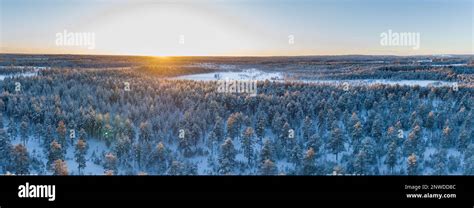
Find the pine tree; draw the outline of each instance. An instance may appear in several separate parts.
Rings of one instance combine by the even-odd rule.
[[[58,160],[62,160],[64,159],[63,152],[61,144],[60,144],[54,140],[53,141],[50,145],[49,151],[48,154],[48,160],[47,164],[48,168],[52,168],[51,166],[54,162],[54,161]]]
[[[458,170],[459,170],[461,162],[460,157],[452,155],[450,156],[449,157],[447,163],[448,163],[447,167],[448,171],[448,173],[452,173]]]
[[[162,174],[167,168],[169,150],[166,148],[162,142],[161,142],[156,146],[156,150],[153,157],[156,162],[156,163],[158,174]]]
[[[312,175],[316,174],[315,156],[315,153],[313,149],[311,147],[306,153],[303,159],[303,170],[302,174],[305,175]]]
[[[200,141],[201,134],[201,130],[199,126],[195,123],[193,124],[192,125],[190,131],[190,136],[189,138],[191,143],[195,148],[198,144],[199,139]]]
[[[351,116],[351,117],[348,128],[349,132],[354,132],[354,129],[353,129],[357,123],[360,123],[360,120],[356,112],[353,112]],[[360,135],[360,139],[362,136],[363,135]],[[360,127],[362,127],[361,124]]]
[[[310,136],[308,143],[307,142],[306,147],[307,149],[312,148],[316,153],[320,151],[320,146],[321,148],[323,141],[322,143],[321,137],[317,134],[312,134],[314,135]]]
[[[408,163],[407,167],[407,171],[408,175],[414,175],[418,174],[418,168],[417,157],[413,152],[408,158],[407,163]]]
[[[212,130],[212,133],[214,133],[217,142],[221,142],[222,141],[224,137],[224,133],[222,119],[219,117],[217,117],[216,121]]]
[[[260,170],[261,175],[277,175],[278,171],[278,170],[275,164],[270,160],[265,160],[265,161],[262,166]]]
[[[252,127],[247,127],[243,134],[242,141],[242,146],[244,153],[244,155],[247,159],[249,165],[251,165],[251,162],[253,158],[253,142],[252,140],[254,136],[254,131]]]
[[[26,144],[28,141],[28,123],[26,121],[22,121],[20,125],[20,138],[24,146],[26,146]]]
[[[420,149],[421,135],[420,133],[421,131],[419,126],[415,126],[409,134],[407,140],[405,140],[404,145],[404,153],[406,154],[417,153]]]
[[[53,175],[60,175],[65,176],[63,175],[68,175],[68,170],[66,162],[60,159],[53,161]]]
[[[88,146],[86,142],[81,137],[77,142],[75,146],[75,160],[78,164],[78,171],[80,175],[81,171],[82,170],[86,167],[86,155],[88,148]]]
[[[435,171],[434,174],[439,175],[445,175],[447,170],[447,161],[448,163],[447,153],[446,149],[441,149],[437,151],[434,156],[434,167]]]
[[[382,123],[382,118],[377,114],[373,123],[372,124],[371,128],[372,138],[377,142],[375,143],[380,143],[380,142],[382,138],[382,128],[383,130]]]
[[[12,141],[13,140],[17,137],[18,134],[17,127],[13,119],[14,118],[10,118],[8,127],[8,131],[7,129],[9,135]]]
[[[262,116],[260,119],[258,119],[256,127],[256,134],[259,139],[260,143],[261,146],[262,142],[262,141],[265,135],[265,120]]]
[[[15,174],[19,174],[21,175],[25,174],[29,174],[30,164],[30,158],[28,153],[26,147],[21,144],[17,144],[19,145],[14,146],[12,155],[13,159],[14,170]]]
[[[85,130],[82,128],[81,128],[79,132],[79,139],[85,140],[87,138],[87,134]]]
[[[207,144],[208,142],[208,147],[211,151],[211,155],[212,153],[213,155],[216,150],[218,142],[219,142],[217,137],[215,133],[212,130],[209,134]]]
[[[434,115],[435,117],[434,112],[430,111],[426,120],[425,125],[427,128],[431,130],[433,128],[435,119],[434,117]]]
[[[63,120],[59,121],[58,126],[56,130],[58,135],[58,139],[57,141],[61,146],[63,150],[64,154],[65,153],[67,148],[66,143],[67,145],[66,138],[66,127],[63,121],[61,121]]]
[[[472,156],[474,156],[474,144],[472,144],[468,145],[468,146],[464,153],[464,161],[466,161]]]
[[[303,157],[302,152],[302,151],[299,145],[297,145],[299,144],[295,145],[291,152],[290,156],[290,160],[294,165],[296,170],[298,171],[298,169],[300,166],[302,162]]]
[[[4,129],[0,129],[0,168],[2,168],[4,172],[7,166],[8,168],[8,164],[11,157],[11,152],[12,146],[10,141]]]
[[[458,147],[461,152],[464,152],[467,148],[470,143],[471,143],[466,126],[463,126],[459,135],[458,142]]]
[[[352,145],[354,149],[354,152],[358,152],[360,149],[362,138],[363,129],[362,125],[360,121],[356,121],[358,122],[352,127]]]
[[[292,145],[294,145],[294,144],[289,134],[290,134],[290,130],[291,130],[288,122],[285,122],[285,123],[282,128],[282,132],[279,137],[279,140],[280,152],[285,153],[291,150],[292,149]],[[292,136],[294,140],[294,135],[292,135]],[[282,154],[280,155],[285,155],[283,154]]]
[[[107,123],[103,128],[102,138],[103,138],[105,142],[107,147],[111,147],[109,146],[111,145],[114,134],[113,129],[111,125]]]
[[[464,163],[465,165],[464,170],[464,174],[467,175],[474,175],[474,155],[466,159]]]
[[[239,129],[240,123],[240,119],[239,121],[240,115],[240,113],[234,113],[230,115],[227,121],[227,137],[229,137],[232,139],[233,139],[238,136]]]
[[[121,164],[125,162],[130,158],[132,147],[132,142],[128,136],[128,134],[123,133],[125,134],[120,134],[117,139],[113,149],[114,149],[115,156],[116,155],[119,162]]]
[[[44,138],[42,146],[46,149],[48,149],[53,141],[54,141],[54,137],[53,135],[54,129],[51,125],[47,124],[44,133],[43,138]]]
[[[262,165],[266,160],[270,160],[273,161],[274,157],[273,148],[271,141],[267,138],[265,141],[260,154],[260,164],[258,165]]]
[[[278,135],[282,134],[281,128],[284,124],[284,122],[283,115],[282,117],[278,111],[273,118],[272,123],[272,130],[276,136],[280,136]]]
[[[385,142],[389,143],[394,142],[398,145],[399,145],[398,138],[398,133],[395,128],[396,127],[390,126],[387,130]]]
[[[151,142],[151,138],[152,132],[150,125],[148,122],[141,122],[139,128],[139,140],[141,144],[147,144]]]
[[[336,155],[336,161],[338,161],[338,154],[343,151],[344,151],[344,143],[341,129],[335,125],[333,125],[333,129],[331,131],[331,135],[328,146],[331,152],[332,153]]]
[[[235,161],[236,151],[232,142],[232,141],[231,137],[225,140],[225,141],[221,146],[221,150],[219,158],[219,173],[222,174],[229,174],[233,173],[236,163]]]
[[[134,127],[131,121],[127,118],[125,121],[124,126],[124,134],[132,141],[136,140],[135,139],[136,133],[135,135]]]
[[[180,149],[183,154],[183,156],[187,157],[191,157],[193,155],[192,146],[191,135],[190,131],[186,129],[183,137],[180,137],[179,140],[178,148]]]
[[[115,174],[117,174],[117,160],[116,156],[111,153],[107,153],[105,156],[104,167],[105,170],[111,171]]]
[[[313,129],[312,125],[313,127],[312,121],[307,115],[304,121],[303,132],[303,139],[304,141],[308,141],[310,138],[310,137],[313,133]]]
[[[444,148],[449,148],[453,146],[452,143],[453,143],[451,137],[451,131],[452,131],[449,125],[449,123],[450,122],[446,121],[445,126],[443,129],[442,139],[441,142],[441,146]]]
[[[374,139],[370,137],[366,137],[362,142],[362,146],[361,150],[365,152],[366,156],[366,164],[370,166],[374,166],[377,162],[377,158],[376,147],[377,145]]]
[[[390,169],[391,173],[393,173],[393,169],[396,165],[398,156],[397,151],[397,145],[396,141],[392,141],[389,146],[388,153],[387,151],[386,163]]]
[[[367,163],[367,154],[362,148],[355,156],[354,164],[354,168],[355,174],[367,174],[368,170]]]
[[[143,154],[142,145],[141,145],[138,143],[134,143],[133,146],[133,154],[134,160],[135,160],[138,167],[141,168],[142,164],[142,156]]]
[[[177,161],[172,161],[170,168],[168,171],[168,174],[171,175],[183,175],[184,171],[183,168],[184,170],[183,164],[181,162]]]

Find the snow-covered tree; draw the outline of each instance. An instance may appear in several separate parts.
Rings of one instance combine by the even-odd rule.
[[[355,125],[352,128],[352,145],[354,149],[354,152],[358,152],[360,150],[361,142],[363,138],[363,129],[362,125],[360,121],[357,121]]]
[[[28,153],[27,148],[21,144],[19,144],[14,146],[12,154],[13,161],[13,165],[14,169],[13,170],[15,174],[29,174],[30,172],[30,157]]]
[[[10,141],[4,129],[0,129],[0,168],[2,168],[4,172],[9,163],[11,158],[11,152],[12,146]]]
[[[227,132],[227,137],[229,137],[232,139],[233,139],[238,136],[240,126],[240,122],[241,114],[239,113],[232,113],[227,120],[227,128],[226,126]]]
[[[257,120],[256,125],[256,134],[260,142],[260,146],[262,143],[262,141],[265,136],[265,127],[266,125],[265,118],[261,117]]]
[[[330,152],[336,155],[336,161],[338,161],[338,154],[343,151],[345,150],[344,145],[344,143],[341,129],[338,127],[334,125],[333,124],[333,128],[331,131],[331,136],[328,145]]]
[[[232,142],[232,138],[227,138],[221,146],[221,150],[219,158],[219,173],[222,174],[232,174],[234,170],[236,163],[235,159],[236,153],[236,151]]]
[[[447,165],[448,160],[447,155],[447,150],[445,149],[440,149],[435,153],[434,158],[434,170],[435,170],[434,174],[439,175],[445,175],[447,172]]]
[[[313,149],[311,148],[308,150],[307,150],[305,155],[303,159],[303,165],[302,174],[305,175],[313,175],[317,173],[317,171],[315,161],[315,153]]]
[[[105,170],[113,171],[114,174],[117,174],[117,160],[116,156],[111,153],[107,153],[105,156],[104,161],[104,165],[103,165]]]
[[[310,137],[313,133],[313,124],[311,119],[309,118],[311,117],[306,116],[305,121],[304,119],[303,134],[303,140],[305,141],[307,141],[311,138]]]
[[[452,135],[452,130],[449,125],[449,123],[450,122],[446,121],[445,126],[443,129],[443,131],[441,141],[441,146],[444,148],[449,148],[453,146]]]
[[[408,175],[417,175],[418,173],[418,167],[417,156],[413,153],[408,157],[407,162],[407,171]]]
[[[269,139],[265,139],[264,144],[261,150],[260,155],[260,164],[258,165],[261,165],[267,160],[273,161],[274,159],[273,147],[271,141]]]
[[[169,152],[169,151],[161,141],[156,147],[156,148],[153,155],[153,160],[156,164],[156,167],[158,174],[162,174],[168,168]]]
[[[28,140],[28,122],[26,121],[22,121],[20,125],[20,137],[22,142],[25,147]]]
[[[323,142],[322,141],[321,137],[317,134],[313,134],[309,139],[306,145],[306,147],[307,149],[312,148],[317,154],[320,150],[320,146],[321,147]]]
[[[467,130],[466,126],[463,126],[460,133],[457,142],[458,140],[458,149],[462,152],[464,152],[467,148],[468,146],[471,142],[472,138],[469,138],[468,130]]]
[[[261,167],[260,170],[260,174],[263,175],[274,175],[278,174],[278,170],[275,164],[270,160],[265,160],[265,161]]]
[[[388,149],[386,160],[385,162],[390,169],[390,172],[393,173],[393,168],[396,166],[398,158],[397,148],[398,148],[396,141],[392,141],[389,146]]]
[[[58,159],[53,162],[53,174],[56,175],[69,175],[68,170],[66,162],[64,160]]]
[[[59,121],[56,131],[58,136],[58,140],[57,141],[61,146],[63,148],[64,154],[65,152],[67,147],[66,132],[67,131],[66,128],[64,121],[60,120],[62,121]]]
[[[86,155],[88,148],[88,146],[85,140],[79,138],[75,146],[75,160],[78,165],[78,169],[79,173],[86,167]]]
[[[254,131],[252,127],[247,127],[244,132],[242,138],[242,146],[244,154],[244,155],[247,159],[248,164],[251,165],[252,160],[254,156],[253,149],[253,143]]]
[[[212,132],[213,133],[215,137],[217,142],[221,142],[224,138],[224,136],[223,123],[222,118],[218,117],[217,116],[216,121],[213,127]]]
[[[299,145],[295,145],[291,152],[290,156],[290,160],[294,165],[297,172],[300,167],[300,166],[302,163],[303,156],[301,147]]]
[[[469,175],[474,175],[474,155],[470,157],[465,160],[464,170],[464,174]]]
[[[63,152],[61,144],[60,144],[54,140],[53,141],[50,145],[48,153],[48,160],[47,165],[49,168],[53,168],[50,166],[55,162],[53,161],[59,160],[63,160],[64,158]]]

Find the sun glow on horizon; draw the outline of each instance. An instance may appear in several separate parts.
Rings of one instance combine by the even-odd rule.
[[[313,2],[299,1],[292,3],[285,1],[261,1],[253,2],[229,0],[225,2],[209,0],[168,2],[170,1],[123,0],[112,3],[93,0],[73,1],[69,4],[48,2],[44,4],[28,1],[28,5],[7,0],[6,4],[2,5],[0,41],[0,53],[94,54],[103,55],[170,56],[285,56],[361,54],[372,55],[417,55],[440,54],[474,54],[473,10],[468,8],[463,0],[454,0],[456,4],[442,1],[418,2],[411,8],[400,7],[395,0],[383,3],[366,0],[356,3],[349,1],[335,2],[317,1]],[[402,32],[418,32],[422,34],[420,50],[412,50],[408,48],[384,47],[380,45],[380,33],[391,29]],[[85,32],[95,33],[95,47],[92,51],[82,47],[60,47],[55,44],[55,34],[64,30],[78,33]],[[295,40],[293,44],[289,44],[290,36]],[[436,15],[443,10],[443,17]],[[381,18],[373,18],[381,15],[386,15]],[[421,12],[416,8],[425,8]]]

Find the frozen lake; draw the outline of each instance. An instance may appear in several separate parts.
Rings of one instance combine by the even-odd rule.
[[[254,69],[250,69],[237,72],[221,72],[207,73],[197,74],[185,75],[174,78],[177,79],[191,80],[200,81],[208,81],[223,80],[227,79],[232,80],[255,80],[259,81],[270,80],[283,80],[283,75],[278,72],[273,72],[269,73]]]
[[[451,82],[450,82],[435,80],[395,80],[375,79],[360,79],[356,80],[292,80],[288,82],[294,82],[315,83],[330,84],[334,84],[338,85],[346,83],[350,85],[374,85],[378,84],[387,85],[396,85],[407,86],[434,87],[451,86],[455,83]]]
[[[37,72],[26,72],[24,73],[8,74],[7,75],[3,74],[0,74],[0,80],[3,80],[8,77],[12,78],[13,77],[21,77],[21,76],[25,77],[29,77],[36,76],[37,74]]]
[[[346,83],[350,85],[374,85],[378,84],[389,85],[417,86],[424,87],[432,87],[453,86],[453,82],[442,81],[436,80],[397,80],[375,79],[367,79],[345,80],[310,80],[286,79],[285,73],[275,72],[265,72],[258,70],[254,69],[250,69],[239,72],[223,72],[207,73],[187,75],[179,76],[173,79],[189,80],[200,81],[214,81],[227,79],[232,80],[251,80],[264,81],[266,80],[278,82],[310,83],[332,84],[337,85]]]
[[[3,80],[8,77],[12,78],[13,77],[28,77],[37,76],[39,71],[42,70],[46,70],[50,69],[50,67],[38,66],[0,66],[0,69],[10,69],[23,70],[27,70],[26,72],[22,72],[6,74],[0,74],[0,80]]]

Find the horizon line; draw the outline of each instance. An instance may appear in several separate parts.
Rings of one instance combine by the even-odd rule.
[[[1,55],[43,55],[52,56],[56,55],[79,56],[118,56],[141,57],[160,57],[164,58],[166,57],[170,58],[191,57],[220,57],[224,58],[228,57],[259,58],[282,57],[313,57],[336,56],[378,56],[382,57],[383,56],[406,57],[429,56],[474,56],[474,54],[462,54],[464,53],[458,54],[449,53],[443,54],[425,54],[407,55],[385,54],[318,54],[296,55],[181,55],[168,55],[170,56],[164,55],[151,55],[129,54],[98,54],[90,53],[92,54],[76,53],[21,53],[23,52],[8,53],[0,52]]]

